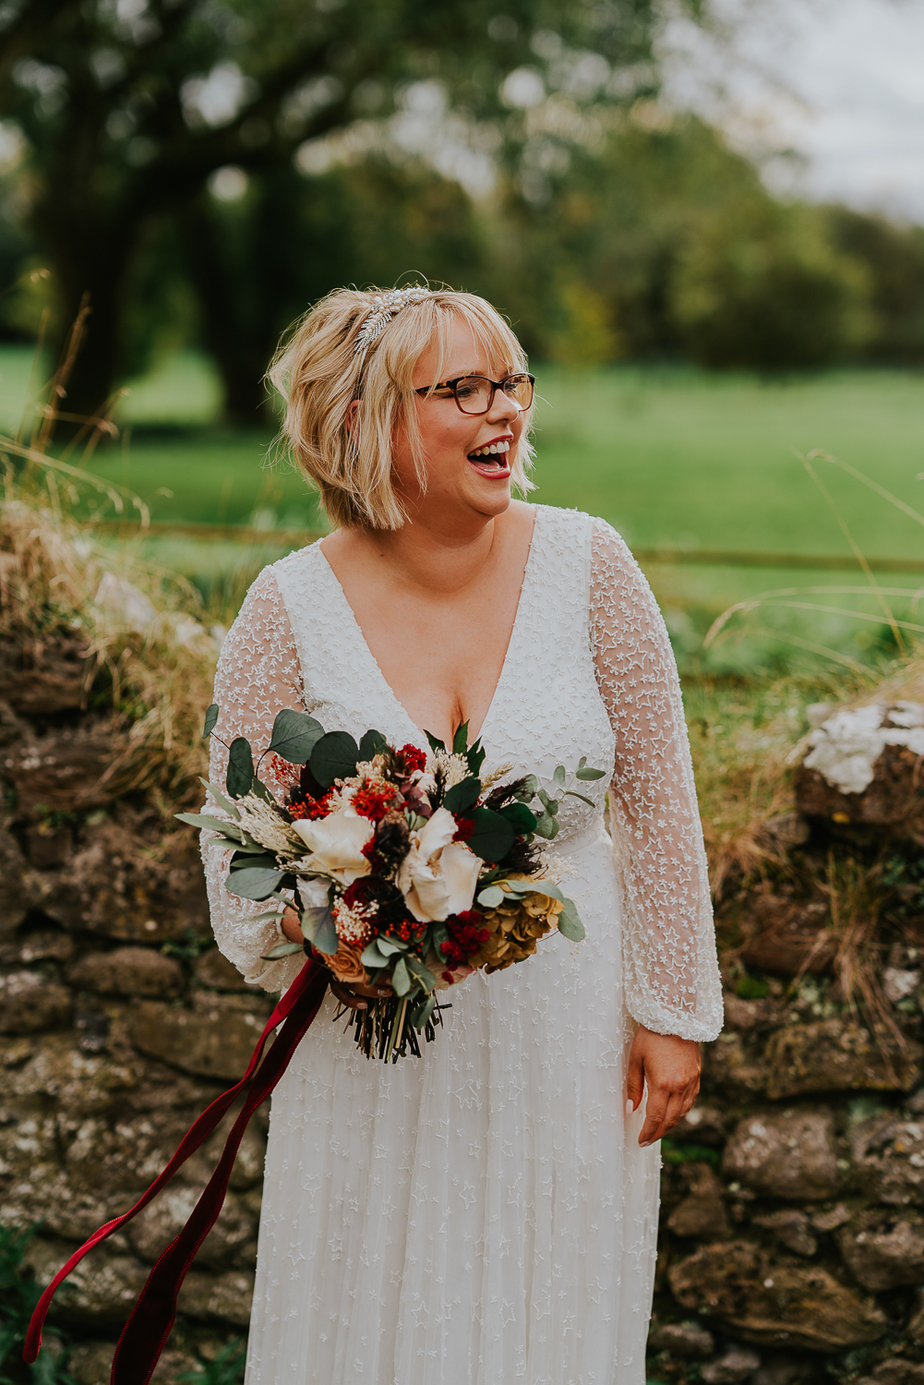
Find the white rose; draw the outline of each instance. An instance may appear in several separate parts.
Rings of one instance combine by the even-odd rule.
[[[414,917],[421,922],[441,920],[450,915],[470,909],[482,863],[464,844],[451,841],[456,831],[456,822],[448,810],[441,808],[435,811],[422,829],[411,833],[411,848],[398,873],[397,882]]]
[[[292,824],[294,830],[304,841],[312,856],[312,865],[347,886],[370,872],[370,864],[361,851],[373,837],[375,828],[370,819],[360,816],[348,802],[343,808],[325,818],[314,821],[298,820]]]

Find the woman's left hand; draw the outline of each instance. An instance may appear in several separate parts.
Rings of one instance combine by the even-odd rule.
[[[670,1035],[660,1035],[640,1026],[636,1033],[629,1055],[627,1074],[627,1095],[633,1111],[638,1109],[647,1082],[648,1092],[646,1117],[638,1142],[640,1146],[647,1146],[662,1138],[684,1118],[692,1107],[700,1086],[701,1058],[697,1042]]]

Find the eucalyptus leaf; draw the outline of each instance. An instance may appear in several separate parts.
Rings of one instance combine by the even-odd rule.
[[[330,955],[336,954],[339,947],[339,941],[332,913],[329,908],[322,911],[323,916],[318,923],[313,940],[313,945],[318,951]]]
[[[275,806],[276,801],[271,791],[258,776],[255,775],[251,787],[250,792],[257,797],[270,804]]]
[[[549,882],[507,879],[505,882],[506,886],[506,892],[513,893],[525,896],[531,894],[538,894],[563,902],[564,897],[558,887]]]
[[[547,840],[551,840],[555,836],[558,826],[556,819],[550,813],[545,812],[538,818],[536,826],[534,830],[537,835]]]
[[[307,763],[315,745],[325,732],[317,720],[302,712],[291,709],[284,709],[277,714],[274,722],[271,739],[268,750],[277,754],[290,763],[302,765]]]
[[[208,708],[205,717],[202,738],[208,738],[216,725],[219,715],[220,709],[218,703],[212,703]]]
[[[437,977],[425,964],[412,954],[408,954],[405,958],[406,965],[410,971],[424,987],[427,991],[431,991],[436,985]]]
[[[316,938],[317,930],[326,917],[331,913],[329,906],[319,906],[304,908],[300,914],[300,920],[303,933],[308,941],[314,943]]]
[[[267,899],[273,894],[284,878],[285,872],[277,870],[270,870],[263,867],[246,867],[232,872],[224,884],[227,891],[240,897],[257,900]]]
[[[432,1015],[436,1005],[436,995],[429,995],[423,999],[419,1005],[411,1012],[410,1020],[414,1027],[419,1030],[423,1028]]]
[[[412,980],[404,957],[402,955],[396,964],[392,977],[392,985],[396,995],[403,997],[407,995],[412,987]]]
[[[573,901],[565,897],[564,907],[558,918],[558,930],[566,939],[576,942],[582,941],[586,935],[585,929]]]
[[[235,824],[224,821],[205,814],[183,813],[173,814],[177,820],[199,828],[215,831],[237,843],[242,842],[244,834],[241,828]]]
[[[347,732],[337,731],[327,733],[318,740],[311,753],[309,763],[311,772],[318,784],[324,789],[329,789],[337,778],[350,778],[355,772],[359,757],[359,747],[354,739]]]
[[[254,781],[254,768],[252,752],[248,740],[243,737],[237,737],[231,742],[226,784],[228,792],[232,798],[242,798],[250,791]]]
[[[275,857],[263,849],[258,853],[254,853],[240,845],[231,859],[230,866],[231,873],[236,873],[243,869],[260,868],[275,871],[279,870]]]
[[[605,777],[605,771],[597,769],[580,767],[576,772],[576,776],[579,780],[586,781],[594,781]]]
[[[573,790],[566,791],[566,796],[571,796],[576,798],[593,808],[597,805],[588,797]]]
[[[497,885],[490,885],[477,894],[477,902],[482,905],[488,908],[495,908],[504,902],[504,891]]]
[[[450,812],[461,815],[467,813],[477,802],[481,788],[480,780],[476,777],[470,776],[451,787],[444,796],[443,804]]]
[[[239,810],[232,802],[228,800],[218,788],[207,780],[200,776],[200,781],[219,805],[232,815],[235,820],[238,820],[240,816]]]
[[[550,796],[544,788],[538,786],[535,791],[536,795],[544,807],[547,808],[550,802]]]
[[[274,961],[290,955],[304,952],[304,948],[302,944],[293,942],[287,942],[279,944],[275,947],[267,954],[261,955],[261,959],[265,961]]]
[[[403,943],[381,936],[375,940],[380,951],[387,957],[400,953],[403,953],[408,945]]]
[[[469,849],[484,860],[492,862],[500,862],[507,853],[518,835],[510,822],[498,813],[485,808],[475,808],[471,815],[474,822],[474,830],[465,843]]]
[[[517,799],[527,803],[537,794],[538,786],[538,782],[535,775],[529,774],[522,780],[520,788],[517,794]]]
[[[524,803],[516,802],[506,805],[497,811],[512,824],[518,834],[524,834],[534,832],[538,818]]]
[[[360,742],[359,749],[359,757],[361,761],[371,761],[378,754],[382,753],[387,747],[387,742],[383,734],[371,728],[365,732]]]
[[[468,745],[468,739],[469,723],[467,720],[458,727],[453,737],[452,750],[453,754],[463,754],[467,751]]]
[[[379,940],[375,939],[367,945],[362,954],[360,959],[364,967],[375,969],[385,967],[389,964],[389,960],[379,949],[377,945]]]
[[[558,765],[555,770],[553,776],[553,783],[559,787],[564,787],[566,780],[566,772],[564,766]]]

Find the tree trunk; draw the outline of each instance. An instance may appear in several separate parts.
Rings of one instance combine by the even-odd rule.
[[[65,435],[80,427],[79,420],[95,417],[106,411],[120,377],[120,354],[125,295],[129,264],[128,248],[123,237],[116,246],[92,235],[72,238],[66,246],[53,247],[53,259],[60,295],[60,315],[53,341],[56,368],[62,364],[71,333],[83,306],[87,307],[79,343],[58,407],[63,416],[60,431]]]
[[[201,309],[203,344],[216,363],[222,379],[225,417],[238,426],[263,428],[272,423],[267,394],[263,379],[274,344],[272,330],[268,331],[259,299],[259,286],[253,283],[253,269],[246,254],[235,254],[219,218],[200,197],[184,213],[181,231],[188,269]]]

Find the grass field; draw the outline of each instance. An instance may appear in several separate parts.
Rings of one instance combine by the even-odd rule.
[[[914,509],[924,508],[924,396],[921,377],[911,372],[842,372],[776,381],[675,369],[616,368],[579,372],[538,366],[536,498],[540,503],[574,506],[601,515],[619,527],[631,544],[762,552],[845,554],[845,573],[820,580],[850,583],[852,558],[840,527],[793,451],[826,450],[865,473]],[[93,471],[143,497],[156,521],[257,525],[261,528],[318,528],[321,522],[311,494],[286,462],[271,464],[269,434],[230,432],[216,422],[220,394],[213,374],[203,358],[186,353],[167,362],[123,400],[117,413],[124,430],[120,443],[95,453]],[[674,611],[675,639],[697,645],[705,619],[723,606],[769,587],[819,585],[818,575],[786,570],[655,567],[649,572],[663,603]],[[864,553],[871,556],[922,556],[922,526],[826,461],[815,464]],[[159,540],[148,547],[160,560],[210,582],[244,557],[234,546]],[[8,348],[0,352],[0,426],[15,427],[28,391],[29,353]],[[769,618],[840,643],[851,640],[862,654],[872,637],[845,618],[798,615],[790,613]],[[274,556],[270,532],[266,548],[246,554],[246,564]],[[892,578],[890,585],[913,586],[912,579]],[[693,612],[688,634],[680,628]]]

